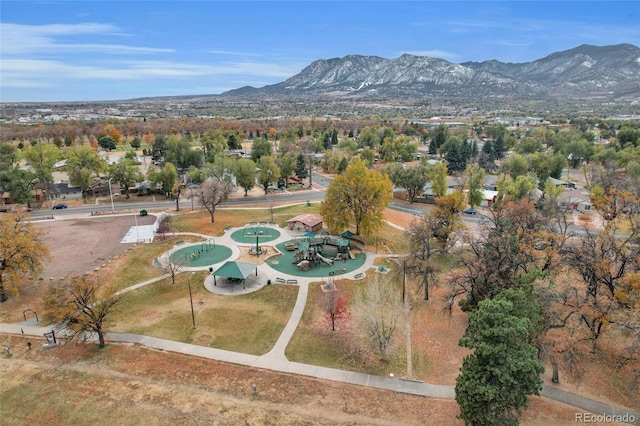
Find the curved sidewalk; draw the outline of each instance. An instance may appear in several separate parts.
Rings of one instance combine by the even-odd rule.
[[[369,387],[420,396],[447,399],[455,398],[454,386],[437,385],[399,378],[390,378],[311,365],[292,362],[267,354],[260,356],[239,353],[145,336],[126,333],[109,333],[107,337],[110,341],[125,343],[135,343],[146,347],[210,359],[235,364],[281,372]],[[640,419],[640,411],[617,407],[577,395],[549,386],[544,386],[541,396],[579,408],[599,415],[616,416],[627,414],[634,416],[636,420]],[[0,333],[21,335],[24,330],[24,335],[35,336],[41,336],[46,332],[50,331],[52,327],[42,327],[17,324],[6,324],[0,323]]]
[[[451,399],[455,398],[455,386],[438,385],[400,378],[390,378],[288,361],[285,355],[285,350],[303,315],[307,299],[309,284],[320,279],[316,277],[291,276],[277,273],[287,279],[295,279],[299,288],[297,299],[288,321],[273,348],[265,354],[260,356],[246,354],[128,333],[107,333],[107,339],[114,342],[129,343],[136,343],[146,347],[252,367],[363,386],[420,396],[435,398]],[[640,419],[640,411],[617,407],[577,395],[549,386],[544,386],[541,396],[580,408],[595,414],[613,416],[628,414],[634,416],[636,420]],[[34,326],[27,323],[11,324],[0,323],[0,333],[35,336],[41,336],[55,327]],[[368,253],[365,263],[359,268],[341,278],[354,279],[372,268],[376,257],[394,257],[389,255]],[[214,237],[217,243],[233,246],[238,244],[230,238],[231,231],[227,231],[222,237]],[[133,290],[165,278],[166,274],[121,290],[125,292]],[[261,264],[256,266],[263,276],[276,272],[267,265]],[[212,236],[195,233],[180,233],[180,235],[195,235],[206,239]],[[205,267],[184,268],[185,271],[207,270],[206,266]],[[276,241],[287,241],[290,237],[285,232]]]

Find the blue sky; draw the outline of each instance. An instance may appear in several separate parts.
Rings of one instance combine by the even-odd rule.
[[[283,81],[299,72],[313,61],[354,54],[371,55],[392,59],[406,53],[435,57],[458,63],[494,59],[506,62],[527,62],[583,44],[605,45],[627,43],[640,46],[640,2],[532,1],[496,1],[492,2],[380,1],[154,1],[135,0],[123,1],[12,1],[0,0],[0,102],[110,100],[154,96],[217,94],[247,85],[258,87]]]

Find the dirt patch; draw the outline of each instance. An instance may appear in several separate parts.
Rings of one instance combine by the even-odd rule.
[[[109,262],[115,257],[129,249],[135,244],[125,244],[119,243],[130,228],[135,225],[134,218],[127,216],[99,217],[88,219],[81,219],[59,220],[37,223],[37,227],[45,230],[46,234],[44,240],[49,248],[51,255],[50,261],[44,263],[42,278],[46,279],[62,277],[70,273],[84,274],[92,272],[97,268]],[[153,216],[137,217],[138,226],[154,224],[156,218]]]
[[[21,338],[0,336],[0,344],[13,346],[13,358],[0,358],[0,373],[4,378],[0,384],[3,400],[3,420],[8,424],[121,424],[143,422],[149,424],[237,424],[258,425],[267,424],[290,425],[307,424],[330,425],[383,425],[462,424],[456,417],[459,411],[455,401],[420,397],[245,367],[175,354],[155,351],[133,345],[111,345],[97,352],[94,345],[68,344],[55,349],[42,350],[40,341],[32,340],[34,350],[28,351]],[[568,424],[574,418],[575,408],[541,398],[531,398],[532,409],[525,413],[522,424]],[[69,410],[68,401],[75,401],[83,414],[81,419],[73,419],[75,410]],[[60,389],[64,389],[64,397],[60,400]]]
[[[0,321],[7,322],[18,322],[24,319],[22,314],[25,309],[31,309],[42,315],[42,298],[49,282],[71,274],[80,275],[93,272],[98,268],[116,261],[119,256],[131,248],[134,244],[125,244],[119,243],[130,228],[136,224],[132,215],[120,216],[102,217],[34,222],[36,227],[44,230],[45,234],[43,240],[50,250],[51,258],[43,263],[43,271],[39,279],[33,280],[20,288],[20,295],[16,297],[11,296],[8,300],[0,305]],[[155,222],[155,216],[137,217],[138,225],[149,225]]]
[[[259,264],[263,263],[267,260],[273,257],[279,256],[280,252],[272,246],[260,246],[261,254],[257,256],[255,253],[255,247],[239,247],[240,251],[240,255],[236,261],[243,262]]]

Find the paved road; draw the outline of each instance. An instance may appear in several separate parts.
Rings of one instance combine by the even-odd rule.
[[[125,333],[110,333],[107,338],[115,342],[137,343],[147,347],[237,364],[352,384],[429,397],[450,399],[455,398],[454,387],[431,384],[419,381],[384,377],[292,362],[285,357],[285,349],[298,325],[306,303],[309,282],[317,279],[302,279],[296,276],[300,290],[291,316],[280,337],[272,349],[262,356],[251,355],[150,337]],[[636,420],[640,419],[640,411],[617,407],[569,393],[546,385],[540,395],[600,415],[618,415],[629,414],[634,416]],[[27,322],[18,324],[8,324],[0,323],[0,333],[21,334],[41,336],[52,327],[43,327]],[[281,195],[277,198],[291,202],[324,199],[324,190],[320,187],[315,190]],[[156,206],[169,207],[176,206],[173,200],[153,203],[117,203],[113,206],[117,209],[126,208],[132,210],[149,209]],[[104,211],[110,211],[111,205],[101,206],[86,206],[70,209],[54,211],[57,216],[87,214],[99,207]],[[428,207],[416,206],[406,206],[394,203],[389,208],[421,216]],[[249,199],[240,198],[230,204],[242,205],[268,202],[272,200],[265,197],[253,197]],[[354,271],[353,275],[366,271],[373,263],[374,255],[368,254],[366,263],[358,270]],[[131,287],[123,291],[129,291],[152,283],[164,277],[159,277]],[[314,182],[328,183],[328,179],[314,173]],[[484,220],[481,214],[476,217],[465,217],[466,221],[477,222]],[[32,215],[50,215],[52,211],[35,211]]]

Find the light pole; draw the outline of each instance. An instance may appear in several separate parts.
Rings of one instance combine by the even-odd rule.
[[[112,192],[111,183],[113,178],[111,176],[108,181],[110,197],[111,205],[112,209],[112,213],[115,213],[113,200],[113,196]]]
[[[192,211],[194,211],[193,191],[193,181],[191,181],[190,185],[191,203]]]
[[[190,301],[192,318],[193,329],[197,328],[196,327],[195,322],[195,318],[193,304],[192,294],[190,282],[192,275],[196,272],[191,272],[191,273],[188,278],[188,285]]]

